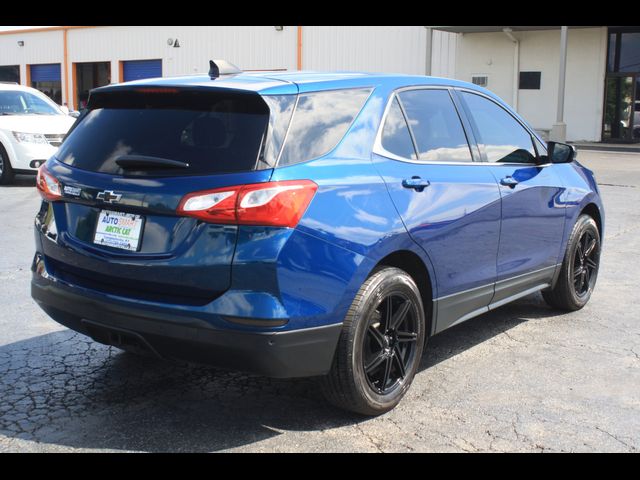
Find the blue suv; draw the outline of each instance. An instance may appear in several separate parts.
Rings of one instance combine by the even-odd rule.
[[[96,89],[59,150],[40,170],[36,184],[44,200],[35,221],[36,251],[33,261],[32,296],[54,320],[95,340],[128,351],[204,363],[276,377],[320,376],[326,398],[337,406],[367,415],[381,414],[397,405],[411,384],[428,338],[450,327],[538,290],[556,308],[573,311],[584,306],[592,293],[598,273],[604,214],[593,173],[577,162],[573,146],[543,141],[522,118],[492,93],[469,83],[433,77],[354,73],[276,72],[226,74],[213,67],[210,75],[144,80]]]

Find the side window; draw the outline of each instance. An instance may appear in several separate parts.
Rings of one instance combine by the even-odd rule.
[[[278,166],[290,165],[322,156],[331,151],[341,140],[364,105],[372,89],[346,89],[341,90],[313,92],[300,94],[291,122],[286,142]]]
[[[462,124],[452,100],[447,90],[431,89],[403,91],[399,96],[405,111],[410,128],[416,141],[419,159],[427,161],[472,162],[472,156]]]
[[[466,92],[461,92],[466,103],[473,121],[479,134],[478,143],[483,143],[488,162],[517,163],[536,163],[536,155],[530,133],[504,109],[492,101],[478,95]]]
[[[416,160],[417,158],[416,154],[406,121],[399,104],[397,98],[394,98],[386,118],[381,140],[383,148],[389,152],[404,158]]]

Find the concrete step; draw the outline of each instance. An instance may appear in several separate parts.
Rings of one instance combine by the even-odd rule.
[[[567,142],[573,145],[579,150],[587,150],[602,151],[617,152],[636,153],[640,153],[640,144],[623,144],[617,143],[591,142]]]

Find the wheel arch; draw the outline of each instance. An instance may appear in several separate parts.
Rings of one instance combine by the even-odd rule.
[[[409,274],[416,283],[420,292],[425,313],[426,325],[426,334],[425,339],[432,335],[432,328],[434,324],[433,297],[433,283],[427,266],[419,255],[409,250],[399,250],[391,253],[384,257],[377,263],[372,272],[383,266],[394,267],[401,269]]]
[[[603,235],[603,230],[602,217],[599,207],[594,203],[589,203],[583,207],[578,216],[578,217],[584,214],[586,214],[592,217],[596,223],[601,239]]]

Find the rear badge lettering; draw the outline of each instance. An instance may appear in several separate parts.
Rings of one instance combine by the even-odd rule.
[[[73,197],[78,197],[82,194],[82,189],[78,187],[71,186],[65,185],[63,189],[63,193],[66,195],[75,196]]]

